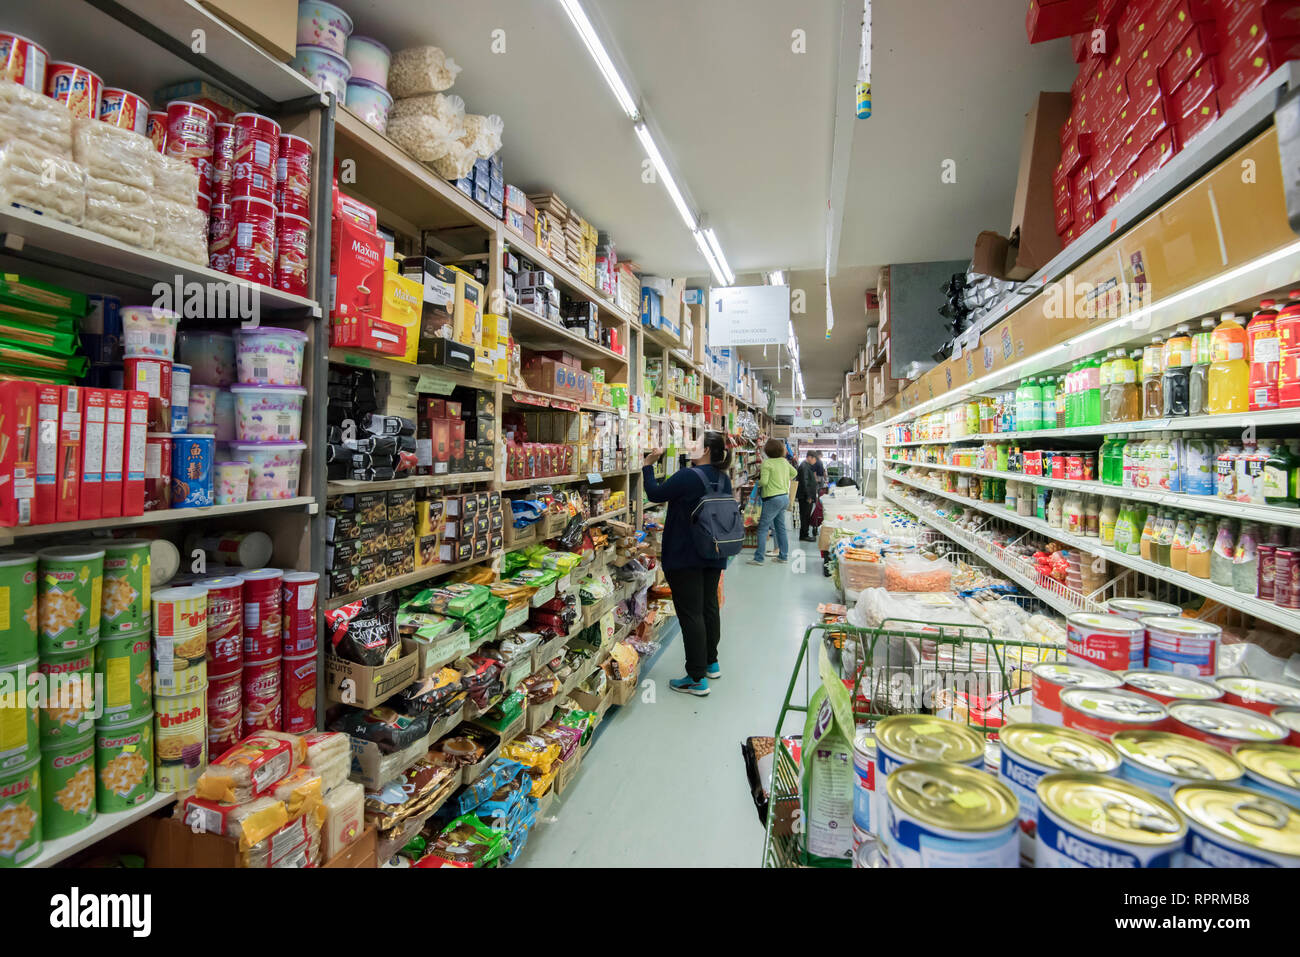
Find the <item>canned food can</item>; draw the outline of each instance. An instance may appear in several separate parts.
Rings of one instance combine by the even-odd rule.
[[[166,111],[149,111],[146,118],[146,135],[157,152],[165,154],[168,123]]]
[[[1064,479],[1068,471],[1068,454],[1060,452],[1053,452],[1051,459],[1051,472],[1050,477],[1057,479]]]
[[[155,696],[155,784],[158,791],[177,792],[194,788],[207,763],[206,712],[206,689],[174,696],[160,694]]]
[[[145,512],[166,510],[171,508],[171,480],[172,436],[171,432],[149,432],[146,437],[145,460],[145,485],[143,509]]]
[[[320,575],[315,572],[290,571],[284,574],[282,580],[282,618],[283,654],[295,657],[315,653],[317,649],[317,604]]]
[[[1167,719],[1167,710],[1158,702],[1143,695],[1117,689],[1072,689],[1061,694],[1063,725],[1107,740],[1116,732],[1138,728],[1159,729]]]
[[[1005,726],[999,733],[1001,763],[997,773],[1018,800],[1019,851],[1022,862],[1032,864],[1035,856],[1038,808],[1036,790],[1038,782],[1047,774],[1065,771],[1085,771],[1108,775],[1116,771],[1120,763],[1119,755],[1111,745],[1088,734],[1047,724],[1019,724]]]
[[[77,832],[91,824],[96,817],[94,760],[95,756],[95,741],[92,727],[92,732],[43,747],[41,754],[41,789],[42,801],[41,824],[43,840],[52,840]]]
[[[35,657],[38,652],[39,605],[38,600],[38,557],[31,553],[0,553],[0,668],[6,668]]]
[[[7,822],[6,840],[0,843],[0,869],[23,866],[40,854],[42,846],[41,808],[41,755],[33,751],[21,764],[0,768],[0,793],[4,799]]]
[[[239,577],[243,580],[244,642],[244,665],[280,659],[283,646],[282,621],[282,595],[283,573],[280,569],[264,568],[252,572],[242,573]]]
[[[1170,730],[1207,743],[1228,752],[1239,743],[1282,743],[1288,736],[1287,730],[1270,718],[1253,711],[1219,702],[1206,703],[1183,701],[1171,704],[1168,708]]]
[[[42,748],[70,739],[82,737],[93,730],[98,708],[95,677],[95,648],[91,646],[64,652],[42,654],[37,670],[43,679],[42,699],[39,711],[39,737]]]
[[[81,546],[47,548],[38,552],[39,568],[38,590],[39,620],[38,646],[41,656],[90,647],[99,639],[101,622],[104,550]]]
[[[304,733],[316,728],[317,656],[312,653],[301,657],[283,657],[281,664],[282,730],[291,733]]]
[[[1082,479],[1085,481],[1095,481],[1097,477],[1097,453],[1093,452],[1087,452],[1082,454]]]
[[[1276,545],[1262,543],[1257,546],[1257,597],[1262,600],[1271,602],[1275,601]]]
[[[194,585],[207,591],[207,670],[210,681],[219,676],[238,675],[243,666],[243,580],[237,577],[227,576],[201,580]]]
[[[243,713],[241,727],[242,737],[259,730],[280,730],[282,707],[281,684],[281,660],[277,658],[272,660],[253,663],[246,662],[243,672]]]
[[[1258,867],[1300,868],[1300,811],[1278,800],[1243,787],[1218,784],[1194,784],[1181,787],[1174,792],[1174,803],[1187,819],[1189,832],[1183,866],[1225,868]]]
[[[1126,780],[1084,772],[1065,772],[1043,776],[1037,785],[1038,815],[1035,862],[1039,868],[1149,868],[1174,866],[1187,834],[1187,826],[1177,811],[1167,802]]]
[[[1032,680],[1032,717],[1034,723],[1062,726],[1061,691],[1074,688],[1098,689],[1117,688],[1123,683],[1117,675],[1092,665],[1064,662],[1043,662],[1031,668]]]
[[[196,103],[178,100],[167,103],[167,132],[164,151],[167,155],[194,163],[200,170],[203,180],[211,185],[211,163],[214,145],[216,117],[212,111]]]
[[[265,285],[271,285],[274,276],[276,248],[275,241],[275,208],[271,201],[249,196],[232,199],[233,217],[233,229],[231,245],[231,265],[230,274],[242,279]]]
[[[98,115],[100,120],[117,127],[129,130],[143,136],[147,135],[148,127],[149,104],[144,98],[121,88],[103,88]]]
[[[855,835],[859,830],[868,835],[872,834],[871,806],[875,799],[876,783],[876,751],[874,739],[870,731],[863,729],[856,733],[853,745],[853,764],[854,768],[853,791],[853,816]]]
[[[34,657],[29,660],[0,668],[0,687],[10,688],[18,696],[5,712],[5,721],[0,722],[0,771],[6,772],[25,764],[39,750],[39,696],[33,693],[35,685],[42,681],[38,672],[38,660]]]
[[[1223,703],[1269,715],[1279,707],[1300,708],[1300,687],[1293,685],[1245,675],[1225,675],[1214,679],[1214,683],[1223,693]]]
[[[152,684],[151,637],[147,628],[130,634],[104,636],[96,646],[94,669],[100,685],[101,699],[101,714],[96,722],[101,728],[130,722],[152,711]]]
[[[1137,621],[1147,617],[1180,617],[1183,611],[1179,606],[1168,603],[1145,599],[1135,598],[1112,598],[1103,603],[1107,613]]]
[[[1143,665],[1145,661],[1146,631],[1142,624],[1117,615],[1084,613],[1067,615],[1067,661],[1094,665],[1110,671],[1123,671]]]
[[[1300,709],[1280,708],[1273,710],[1271,718],[1286,729],[1289,733],[1287,743],[1293,746],[1300,746]]]
[[[274,286],[284,292],[305,297],[308,292],[308,263],[310,239],[310,224],[307,219],[291,214],[276,212],[276,252]]]
[[[1193,677],[1214,675],[1217,670],[1217,654],[1221,632],[1220,627],[1211,623],[1188,618],[1155,616],[1140,619],[1147,632],[1147,668]]]
[[[1240,780],[1243,768],[1229,754],[1200,740],[1167,731],[1136,729],[1115,733],[1111,741],[1121,758],[1120,777],[1161,796],[1171,796],[1174,789],[1188,783],[1209,782],[1234,783]]]
[[[233,197],[250,196],[274,202],[280,133],[280,125],[268,117],[253,113],[241,113],[234,116]]]
[[[22,36],[6,32],[0,32],[0,79],[15,82],[36,93],[46,94],[46,76],[48,57],[44,48]]]
[[[151,356],[126,356],[124,360],[124,388],[145,392],[149,397],[148,428],[151,433],[169,431],[171,427],[171,378],[172,360]]]
[[[215,760],[240,740],[242,721],[242,697],[243,671],[223,676],[210,676],[207,691],[207,742],[208,752]]]
[[[208,604],[206,589],[192,586],[166,588],[155,592],[152,597],[153,603],[154,633],[156,637],[191,636],[196,630],[206,633]]]
[[[311,143],[299,136],[284,133],[280,136],[277,166],[277,177],[278,208],[282,212],[309,218],[312,175],[311,164],[312,150]]]
[[[890,866],[905,868],[957,867],[987,867],[1010,868],[1019,866],[1018,803],[1009,788],[994,776],[971,767],[939,762],[916,762],[891,771],[885,782],[885,820]]]
[[[1066,478],[1073,480],[1083,480],[1083,456],[1079,453],[1070,453],[1066,459]]]
[[[1220,700],[1223,696],[1223,691],[1209,681],[1162,671],[1148,670],[1132,670],[1121,673],[1126,689],[1146,696],[1166,705],[1178,700],[1211,701]]]
[[[172,369],[172,388],[171,392],[172,420],[171,432],[183,432],[188,431],[189,423],[189,415],[188,411],[191,381],[191,366],[174,361]]]
[[[235,159],[235,129],[233,124],[219,122],[214,125],[213,178],[213,201],[220,203],[229,203],[233,196]]]
[[[1296,585],[1300,582],[1300,549],[1276,547],[1274,553],[1274,603],[1281,607],[1294,608],[1300,607]]]
[[[147,630],[151,625],[150,569],[152,541],[143,539],[115,539],[105,544],[101,616],[101,636]]]
[[[210,435],[189,434],[173,436],[172,472],[172,508],[205,507],[213,505],[213,465],[215,454],[215,437]]]
[[[154,793],[153,714],[148,713],[127,723],[110,727],[98,727],[95,736],[96,806],[98,813],[110,813],[129,809],[149,799]]]
[[[1244,770],[1241,785],[1271,796],[1294,808],[1300,808],[1300,748],[1286,744],[1243,744],[1234,748],[1232,754]]]
[[[75,117],[86,119],[97,119],[103,87],[102,81],[98,75],[83,67],[63,61],[49,61],[46,70],[46,95],[63,103]]]
[[[984,736],[965,725],[945,718],[927,715],[910,714],[890,716],[878,722],[874,730],[875,749],[874,802],[869,811],[870,820],[876,822],[875,827],[883,827],[885,798],[883,784],[888,775],[901,766],[919,761],[939,761],[963,765],[973,768],[982,768],[984,757]],[[874,832],[887,842],[887,837],[880,829]]]

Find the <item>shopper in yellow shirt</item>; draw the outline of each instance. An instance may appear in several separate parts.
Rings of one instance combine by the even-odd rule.
[[[789,549],[786,513],[789,506],[789,488],[798,473],[786,458],[786,450],[783,441],[770,437],[764,445],[765,459],[761,467],[759,479],[759,490],[762,501],[762,508],[758,525],[755,556],[748,564],[763,566],[769,527],[774,529],[779,554],[775,561],[779,565],[787,562]]]

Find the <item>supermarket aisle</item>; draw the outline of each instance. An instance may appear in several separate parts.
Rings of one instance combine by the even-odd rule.
[[[752,552],[741,553],[726,574],[720,663],[724,676],[711,683],[711,695],[703,699],[671,692],[668,681],[684,673],[680,637],[675,637],[642,680],[642,697],[622,709],[602,731],[567,792],[552,805],[547,822],[537,827],[516,866],[759,866],[764,835],[746,785],[740,746],[745,737],[772,732],[803,629],[815,619],[817,603],[835,599],[830,580],[822,576],[820,558],[812,544],[804,544],[808,557],[804,574],[793,573],[792,565],[755,567],[746,564]],[[654,697],[647,701],[646,678]]]

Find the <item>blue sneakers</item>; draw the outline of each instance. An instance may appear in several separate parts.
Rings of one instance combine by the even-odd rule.
[[[719,663],[715,662],[707,666],[707,679],[718,679],[721,675],[720,667]]]
[[[672,690],[701,697],[706,696],[710,693],[707,677],[697,680],[686,676],[681,678],[669,681],[669,685]]]

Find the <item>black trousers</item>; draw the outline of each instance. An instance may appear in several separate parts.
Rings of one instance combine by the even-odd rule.
[[[671,589],[674,606],[681,627],[685,652],[686,673],[693,679],[698,680],[706,676],[708,664],[716,663],[720,638],[720,610],[718,602],[718,586],[722,570],[716,568],[692,567],[665,571],[665,577]]]
[[[800,497],[797,500],[800,518],[800,531],[799,535],[801,540],[808,540],[810,523],[815,504],[810,500]]]

